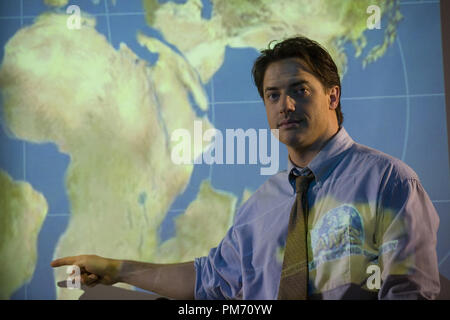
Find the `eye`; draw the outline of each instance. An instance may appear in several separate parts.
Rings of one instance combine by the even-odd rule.
[[[273,102],[277,101],[280,95],[281,94],[275,93],[270,93],[267,95],[267,99],[272,102]]]
[[[301,87],[294,90],[294,91],[297,96],[306,96],[310,94],[308,93],[310,93],[308,89],[304,87]]]

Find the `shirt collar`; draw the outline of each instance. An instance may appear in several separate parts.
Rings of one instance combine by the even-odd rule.
[[[343,126],[339,131],[333,136],[305,168],[301,168],[297,167],[293,164],[288,155],[288,178],[291,185],[293,180],[295,180],[295,176],[304,175],[308,174],[309,170],[313,171],[316,183],[320,185],[329,175],[340,161],[345,152],[355,143]],[[294,183],[294,193],[295,191],[295,181]]]

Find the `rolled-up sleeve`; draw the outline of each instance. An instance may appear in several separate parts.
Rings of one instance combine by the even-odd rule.
[[[240,299],[242,295],[242,282],[241,261],[239,251],[239,246],[236,240],[233,227],[231,227],[224,238],[216,248],[211,249],[208,256],[196,258],[194,264],[196,272],[195,299]]]
[[[438,265],[436,249],[437,237],[437,231],[439,223],[439,217],[429,197],[418,179],[406,179],[402,181],[396,181],[384,190],[382,200],[382,205],[377,236],[380,240],[379,251],[379,262],[382,272],[381,276],[382,284],[379,293],[379,299],[435,299],[438,295],[440,290]]]

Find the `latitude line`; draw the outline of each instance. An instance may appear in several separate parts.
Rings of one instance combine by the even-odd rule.
[[[119,12],[97,13],[89,13],[93,16],[122,16],[139,15],[143,15],[147,14],[143,11],[132,11],[128,12]],[[438,4],[441,2],[438,0],[432,0],[430,1],[419,1],[421,2],[412,1],[400,2],[400,5],[415,5],[434,4]],[[19,16],[21,15],[17,16],[0,16],[0,19],[9,19],[34,18],[38,16],[38,15],[26,15]],[[23,8],[23,0],[21,0],[21,8]]]
[[[408,98],[431,97],[444,97],[446,93],[432,93],[428,94],[424,94],[396,95],[374,96],[349,97],[342,97],[340,101],[366,100],[387,99],[401,99]],[[263,100],[236,100],[234,101],[214,101],[214,105],[241,104],[246,104],[263,103]]]

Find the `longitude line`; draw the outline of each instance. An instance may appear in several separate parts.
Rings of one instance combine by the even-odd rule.
[[[215,120],[215,100],[214,81],[214,76],[212,76],[210,81],[211,89],[211,118],[213,126],[216,127]],[[209,171],[209,180],[211,184],[212,176],[213,164],[210,164]],[[217,152],[216,150],[215,152]]]
[[[22,162],[23,170],[23,180],[26,181],[26,143],[24,140],[22,143],[22,144],[23,164]],[[24,5],[23,4],[23,0],[20,0],[20,24],[21,28],[22,28],[24,24],[23,9]],[[25,300],[28,300],[28,289],[29,283],[28,281],[25,285]]]
[[[396,41],[399,48],[399,51],[402,63],[404,78],[405,83],[406,99],[406,116],[405,135],[403,149],[401,159],[403,161],[405,161],[407,144],[408,144],[408,140],[410,120],[410,105],[409,86],[408,77],[407,73],[405,60],[401,43],[400,37],[397,33],[397,37]]]
[[[446,260],[450,255],[450,249],[445,256],[441,260],[438,264],[438,267],[440,267]]]
[[[105,8],[105,13],[107,25],[108,39],[108,40],[112,46],[111,28],[110,27],[110,17],[109,10],[107,2],[109,0],[104,0]]]

